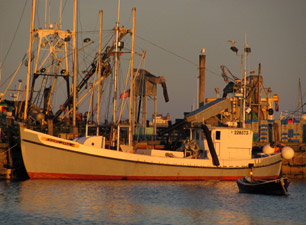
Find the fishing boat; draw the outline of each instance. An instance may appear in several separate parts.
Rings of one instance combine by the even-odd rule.
[[[270,180],[255,180],[250,177],[244,177],[236,180],[239,190],[239,192],[244,193],[262,194],[271,195],[288,195],[288,187],[291,181],[287,178],[281,177],[276,179]]]
[[[230,104],[229,99],[220,99],[205,105],[187,115],[184,121],[188,126],[189,136],[180,139],[181,145],[171,149],[158,149],[153,146],[140,147],[134,137],[136,125],[136,113],[134,109],[138,106],[135,102],[140,88],[136,89],[134,80],[137,81],[137,68],[136,73],[133,64],[135,29],[135,9],[133,9],[133,27],[130,31],[119,27],[119,15],[115,29],[115,42],[107,50],[107,55],[114,55],[114,81],[117,79],[121,43],[119,42],[123,34],[130,33],[132,37],[130,84],[130,96],[129,119],[128,124],[120,122],[120,116],[117,118],[117,87],[114,82],[113,105],[113,126],[108,136],[100,136],[98,132],[96,136],[88,136],[80,137],[70,140],[58,137],[28,128],[24,123],[20,123],[20,139],[22,156],[26,171],[31,179],[71,179],[94,180],[178,180],[182,181],[199,180],[235,180],[248,175],[250,171],[249,165],[253,164],[253,176],[257,179],[274,179],[279,176],[282,163],[282,156],[287,156],[286,152],[294,151],[285,147],[281,151],[255,154],[252,148],[253,133],[250,129],[231,127],[209,127],[204,124],[203,116],[207,118],[215,115]],[[123,130],[128,130],[128,143],[120,139]],[[154,83],[161,83],[166,92],[164,79],[155,79]],[[75,115],[75,98],[71,110]],[[76,97],[75,85],[71,96]],[[97,64],[97,68],[102,67]],[[75,122],[72,127],[75,128]]]
[[[270,155],[257,155],[252,157],[252,132],[242,128],[214,128],[209,131],[207,127],[203,125],[200,130],[207,135],[205,140],[201,139],[202,145],[198,145],[195,140],[186,140],[184,148],[177,151],[172,151],[152,149],[135,149],[131,146],[121,145],[119,149],[113,150],[105,147],[105,138],[101,136],[79,138],[74,141],[67,140],[31,130],[21,126],[20,133],[22,154],[26,170],[30,178],[37,179],[75,179],[98,180],[235,180],[248,175],[250,171],[249,164],[253,164],[253,177],[259,179],[274,179],[278,177],[280,173],[282,161],[282,153],[278,152]],[[204,148],[208,145],[208,149]]]

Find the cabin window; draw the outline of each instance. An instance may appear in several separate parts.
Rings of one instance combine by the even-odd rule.
[[[220,140],[221,138],[221,131],[216,131],[216,140]]]

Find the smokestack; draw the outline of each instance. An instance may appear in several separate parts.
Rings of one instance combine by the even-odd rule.
[[[205,48],[203,48],[200,55],[199,56],[199,76],[200,80],[199,89],[199,107],[203,106],[204,105],[204,101],[205,83],[205,60],[206,62]]]

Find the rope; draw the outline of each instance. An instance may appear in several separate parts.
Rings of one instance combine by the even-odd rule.
[[[3,154],[5,154],[6,153],[18,145],[18,143],[16,143],[16,144],[9,148],[5,151],[0,152]]]

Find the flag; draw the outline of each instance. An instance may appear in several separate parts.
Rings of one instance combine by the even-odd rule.
[[[124,92],[119,96],[119,99],[128,98],[130,97],[130,90],[128,90]]]

